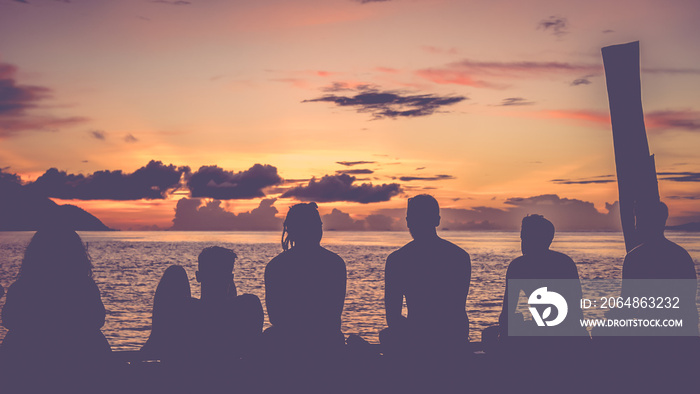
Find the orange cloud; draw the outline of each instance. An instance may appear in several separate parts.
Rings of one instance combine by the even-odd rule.
[[[600,111],[584,110],[549,110],[547,111],[542,111],[537,113],[535,117],[547,119],[566,119],[586,122],[598,124],[610,124],[610,118],[608,114]]]
[[[467,72],[459,70],[439,69],[425,69],[416,71],[417,75],[432,82],[440,84],[453,84],[484,88],[504,88],[504,85],[495,84],[480,80],[475,79]]]

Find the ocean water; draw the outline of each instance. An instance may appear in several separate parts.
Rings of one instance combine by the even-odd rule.
[[[193,296],[199,297],[199,285],[194,279],[199,251],[206,247],[217,245],[234,249],[239,256],[234,271],[239,294],[252,293],[264,300],[264,268],[268,261],[282,251],[279,232],[80,232],[94,264],[94,278],[101,292],[103,302],[107,310],[107,318],[103,331],[114,350],[138,350],[150,334],[153,294],[163,271],[171,264],[181,264],[189,275]],[[348,275],[346,299],[343,315],[343,330],[345,334],[356,333],[376,344],[378,332],[385,326],[383,302],[385,260],[390,253],[410,240],[408,232],[329,232],[324,233],[322,245],[341,256],[346,262]],[[501,310],[505,272],[510,261],[520,255],[519,232],[473,232],[446,231],[439,235],[468,251],[472,260],[472,279],[466,308],[470,319],[470,339],[479,341],[481,329],[496,323]],[[575,233],[558,233],[551,248],[567,254],[576,261],[581,279],[620,279],[625,250],[621,233],[599,232],[579,232]],[[0,232],[0,283],[6,288],[14,281],[32,232]],[[667,232],[667,237],[687,249],[695,262],[697,271],[700,263],[700,233]],[[4,338],[6,330],[0,326],[0,339]],[[0,301],[0,307],[4,305],[4,296]]]

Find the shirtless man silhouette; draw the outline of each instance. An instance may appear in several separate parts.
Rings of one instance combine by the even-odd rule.
[[[456,245],[439,237],[436,230],[440,222],[439,207],[438,202],[431,195],[423,194],[409,199],[406,218],[408,228],[413,240],[388,256],[385,271],[385,308],[388,327],[379,334],[385,352],[438,353],[457,351],[468,342],[469,322],[465,308],[470,283],[471,269],[470,257],[468,253]],[[408,316],[402,316],[402,308],[404,297],[408,308]]]

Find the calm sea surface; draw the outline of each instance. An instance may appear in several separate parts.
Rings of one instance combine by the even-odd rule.
[[[194,296],[199,297],[199,286],[194,279],[198,254],[204,247],[216,245],[232,248],[239,256],[235,266],[235,278],[239,293],[252,293],[264,300],[263,274],[266,263],[281,251],[280,232],[80,232],[95,266],[94,275],[107,311],[107,319],[103,332],[115,350],[138,350],[148,337],[150,330],[153,294],[163,272],[170,264],[180,264],[187,270]],[[346,262],[348,275],[347,292],[343,317],[343,330],[346,334],[357,333],[372,342],[377,342],[377,334],[385,325],[383,309],[383,274],[385,259],[394,250],[411,240],[407,232],[329,232],[324,233],[322,245],[341,256]],[[497,321],[504,289],[504,275],[509,262],[520,255],[519,232],[467,232],[450,231],[439,234],[468,251],[472,259],[472,278],[467,308],[471,324],[470,338],[479,340],[481,330]],[[567,254],[576,261],[581,279],[620,279],[625,250],[621,233],[588,232],[584,233],[558,233],[551,248]],[[14,281],[25,249],[34,232],[0,232],[0,283],[6,288]],[[694,259],[697,271],[700,263],[700,233],[667,232],[668,238],[684,247]],[[6,330],[0,326],[0,339],[4,338]],[[0,306],[4,305],[4,296],[0,301]]]

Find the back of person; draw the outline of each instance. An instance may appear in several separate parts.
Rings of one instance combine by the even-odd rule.
[[[437,239],[420,245],[413,241],[389,257],[401,262],[397,274],[402,285],[408,311],[407,322],[412,331],[429,341],[460,341],[466,343],[468,337],[469,323],[465,308],[464,300],[469,288],[469,256],[465,251],[450,242],[441,239]]]
[[[469,255],[461,248],[439,237],[436,230],[440,221],[438,202],[431,196],[427,195],[418,195],[408,200],[407,217],[407,226],[414,240],[387,257],[385,272],[385,305],[388,327],[379,334],[385,354],[446,354],[463,352],[469,337],[469,323],[465,307],[471,277],[471,263]],[[404,298],[409,312],[405,318],[402,314],[402,306]]]
[[[190,327],[192,323],[192,316],[195,299],[191,298],[191,291],[186,271],[182,266],[172,265],[166,269],[156,289],[153,303],[152,326],[151,335],[140,350],[166,362],[181,362],[183,357],[187,357],[187,344]]]
[[[2,323],[9,331],[0,347],[1,371],[6,374],[5,381],[18,392],[47,389],[41,385],[53,380],[54,390],[64,390],[80,392],[95,389],[106,367],[111,349],[100,329],[105,321],[105,310],[100,297],[100,292],[92,278],[92,266],[79,236],[74,231],[61,229],[38,230],[27,247],[18,279],[10,286],[2,313]]]
[[[667,239],[664,234],[668,212],[667,206],[661,202],[639,204],[635,209],[636,228],[641,244],[629,252],[624,258],[622,276],[622,298],[647,297],[678,297],[680,306],[678,308],[662,309],[657,308],[637,309],[633,312],[638,317],[668,319],[681,319],[684,327],[675,331],[688,336],[698,336],[698,314],[696,301],[697,283],[697,275],[694,261],[684,248]],[[649,335],[653,335],[654,329],[648,329]]]
[[[344,344],[344,339],[341,329],[341,317],[344,304],[346,285],[346,270],[344,261],[337,255],[320,246],[322,235],[322,223],[315,203],[296,205],[290,208],[284,223],[283,236],[283,252],[271,260],[266,267],[265,274],[266,304],[269,318],[272,325],[268,333],[268,337],[274,337],[273,342],[277,342],[276,346],[293,348],[297,347],[320,350],[329,346],[335,347]]]
[[[266,270],[266,288],[274,305],[271,319],[275,327],[296,337],[308,337],[310,341],[336,338],[341,330],[342,302],[339,310],[339,298],[344,298],[345,282],[345,264],[339,256],[322,248],[307,251],[295,249],[286,251],[271,261]]]
[[[192,348],[193,359],[205,363],[231,364],[253,352],[259,341],[264,317],[261,303],[258,297],[250,294],[238,295],[233,278],[233,270],[236,254],[229,249],[215,246],[204,249],[199,256],[199,269],[196,273],[197,280],[202,284],[201,299],[194,301],[192,305],[191,327],[192,331],[190,340]]]

